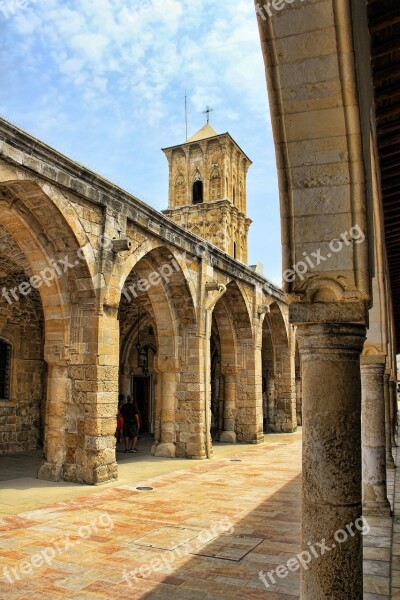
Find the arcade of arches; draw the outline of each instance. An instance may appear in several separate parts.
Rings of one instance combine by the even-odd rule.
[[[151,208],[57,154],[36,140],[34,153],[31,138],[4,121],[0,125],[2,144],[0,168],[0,287],[2,295],[0,307],[0,371],[2,395],[0,402],[0,453],[15,453],[43,447],[45,459],[38,472],[39,478],[99,484],[117,478],[115,434],[118,393],[135,395],[139,404],[144,432],[152,436],[152,453],[160,457],[211,458],[213,443],[261,443],[265,431],[293,431],[297,428],[294,370],[294,330],[288,323],[288,310],[283,293],[252,269],[211,244],[206,243]]]

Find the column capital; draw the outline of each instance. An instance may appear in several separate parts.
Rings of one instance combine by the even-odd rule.
[[[361,367],[365,367],[372,366],[370,367],[379,366],[382,371],[383,375],[386,368],[386,356],[384,355],[373,355],[361,354],[361,355],[360,359]]]
[[[358,358],[362,351],[366,336],[366,326],[359,324],[347,324],[327,323],[323,324],[309,323],[301,323],[297,325],[297,335],[299,350],[303,360],[318,358],[318,360],[331,360],[334,355],[342,354],[348,359],[350,354],[354,354],[354,358]]]
[[[315,302],[311,303],[301,302],[292,302],[289,306],[289,322],[295,325],[308,324],[328,324],[333,323],[347,325],[355,324],[367,326],[368,322],[368,308],[366,303],[361,301],[339,301],[337,302]]]

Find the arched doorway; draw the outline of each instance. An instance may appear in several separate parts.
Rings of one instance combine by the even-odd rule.
[[[270,305],[270,312],[266,314],[263,324],[262,339],[262,359],[263,391],[265,395],[263,399],[264,425],[268,432],[293,432],[297,427],[295,380],[294,350],[292,348],[293,340],[288,330],[281,310],[278,304],[275,302]]]
[[[124,269],[127,273],[119,307],[120,345],[120,393],[137,395],[143,426],[151,440],[148,450],[153,454],[166,457],[202,455],[203,440],[196,424],[196,416],[201,409],[200,378],[193,357],[200,354],[200,339],[194,335],[196,320],[192,296],[184,271],[187,267],[164,246],[151,249],[141,257],[130,256]],[[192,398],[196,392],[196,400],[189,403],[186,399]]]
[[[212,368],[211,375],[212,386],[212,408],[215,412],[214,418],[218,425],[216,440],[227,443],[245,442],[250,443],[262,441],[261,386],[261,379],[258,352],[254,341],[249,310],[242,292],[237,283],[232,282],[227,285],[225,294],[217,301],[213,313],[213,323],[211,341],[211,364]]]
[[[9,363],[9,397],[0,401],[0,411],[3,417],[14,419],[14,425],[9,427],[12,450],[22,453],[43,446],[38,478],[56,481],[60,480],[98,483],[116,477],[115,462],[108,451],[113,445],[105,433],[104,443],[92,444],[91,429],[98,431],[97,394],[102,392],[97,376],[98,349],[94,347],[99,318],[96,310],[93,278],[86,259],[87,248],[92,247],[78,219],[74,219],[73,211],[67,210],[65,197],[46,195],[38,183],[19,178],[15,173],[12,181],[0,185],[0,275],[3,294],[0,309],[0,337],[9,345],[11,359]]]

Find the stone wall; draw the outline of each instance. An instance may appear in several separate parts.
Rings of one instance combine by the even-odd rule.
[[[11,345],[10,386],[9,399],[0,399],[0,453],[10,453],[23,452],[43,446],[44,389],[45,381],[45,364],[43,360],[43,316],[40,299],[37,291],[33,291],[30,295],[10,305],[4,302],[0,303],[0,338]],[[27,279],[23,273],[0,277],[0,289],[10,289]]]

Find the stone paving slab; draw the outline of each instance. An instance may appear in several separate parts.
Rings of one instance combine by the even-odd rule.
[[[98,491],[90,495],[4,517],[0,525],[0,598],[14,599],[103,598],[132,598],[189,600],[235,600],[241,598],[272,600],[295,600],[299,598],[299,578],[297,573],[267,589],[257,575],[261,569],[274,568],[299,552],[300,529],[301,437],[300,433],[283,436],[284,446],[274,444],[255,447],[240,453],[241,462],[233,462],[227,458],[193,464],[182,470]],[[141,485],[153,487],[151,492],[138,492],[136,488]]]
[[[241,462],[233,462],[228,458],[192,464],[181,470],[97,491],[88,495],[52,504],[42,506],[3,518],[0,523],[0,600],[34,600],[131,598],[151,600],[300,600],[299,573],[292,573],[267,587],[259,577],[259,571],[269,572],[300,553],[301,432],[283,437],[284,445],[274,444],[253,447],[240,453]],[[365,600],[387,600],[389,596],[392,520],[370,517],[371,533],[365,540]],[[392,546],[395,553],[392,585],[400,583],[400,540]],[[136,489],[139,485],[150,486],[154,491],[141,492]],[[392,598],[400,598],[400,587],[392,590]],[[400,537],[400,522],[394,526]]]

